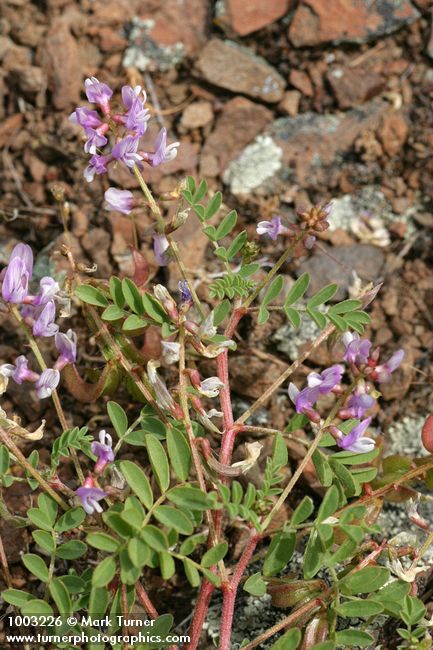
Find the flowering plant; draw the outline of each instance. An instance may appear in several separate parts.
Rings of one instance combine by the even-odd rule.
[[[14,588],[6,565],[7,587],[2,598],[22,613],[59,614],[62,634],[78,631],[71,614],[110,617],[110,634],[120,629],[117,614],[127,618],[138,602],[149,617],[156,620],[163,647],[197,649],[213,593],[220,589],[222,601],[218,641],[220,650],[230,649],[236,596],[240,588],[257,597],[269,593],[274,607],[292,610],[269,629],[241,644],[246,649],[261,647],[277,634],[274,649],[364,647],[375,641],[371,630],[350,625],[354,616],[366,619],[379,615],[403,620],[403,647],[426,647],[425,605],[416,596],[416,567],[433,539],[429,527],[417,512],[414,480],[431,482],[433,459],[384,458],[382,444],[373,427],[380,402],[380,388],[405,361],[402,349],[385,358],[363,334],[371,319],[365,310],[381,287],[366,287],[355,296],[335,303],[337,285],[330,284],[311,294],[307,272],[288,285],[280,271],[296,250],[307,256],[332,218],[332,205],[298,211],[297,221],[283,224],[280,215],[257,224],[258,241],[286,239],[285,251],[266,274],[259,258],[259,244],[238,228],[234,209],[221,218],[222,193],[209,194],[206,182],[188,178],[157,202],[142,176],[143,166],[159,166],[175,157],[179,143],[167,144],[167,132],[162,128],[150,152],[139,145],[150,117],[141,87],[123,86],[119,110],[112,89],[92,77],[85,84],[86,99],[97,108],[77,107],[70,119],[84,130],[84,151],[91,156],[84,175],[88,183],[119,161],[137,177],[143,196],[111,186],[105,193],[106,208],[134,217],[135,210],[146,210],[151,214],[154,257],[157,266],[177,265],[181,279],[175,292],[150,282],[146,272],[106,281],[88,280],[66,243],[61,250],[71,264],[71,276],[63,289],[53,277],[42,277],[37,292],[31,293],[33,254],[28,244],[16,244],[2,277],[3,306],[19,326],[34,358],[23,354],[0,367],[2,392],[8,389],[8,381],[33,383],[38,399],[52,398],[63,431],[54,442],[48,463],[33,452],[26,458],[17,444],[20,437],[30,441],[43,437],[43,426],[33,434],[0,412],[0,469],[4,488],[23,477],[38,494],[37,507],[29,508],[25,524],[33,527],[34,552],[23,555],[24,566],[44,585],[43,590]],[[316,338],[242,414],[234,416],[228,357],[237,348],[237,327],[248,316],[264,326],[274,310],[284,315],[293,328],[300,328],[307,317],[320,329]],[[190,626],[184,641],[173,634],[171,612],[158,613],[145,587],[145,577],[158,572],[166,583],[178,572],[196,590]],[[188,219],[196,219],[222,269],[199,295],[172,234]],[[80,376],[77,337],[72,328],[62,332],[56,321],[57,302],[79,299],[86,325],[99,346],[105,367],[94,383]],[[381,530],[375,522],[386,499],[409,500],[408,518],[424,531],[425,539],[420,549],[379,538]],[[74,415],[65,416],[58,390],[60,386],[78,401],[90,402],[127,388],[132,402],[126,409],[113,399],[107,402],[107,430],[95,431],[74,426]],[[253,416],[288,379],[287,402],[294,414],[282,429],[253,425]],[[290,380],[325,340],[334,361],[326,368],[309,372],[304,382]],[[294,489],[306,471],[315,473],[322,499],[294,497]],[[142,343],[150,329],[159,333],[161,353],[150,357]],[[237,559],[229,546],[229,530],[234,524],[243,531],[243,539]],[[49,368],[40,349],[40,339],[52,339],[57,358]],[[70,455],[77,475],[62,482],[62,463]],[[296,441],[304,448],[297,467],[290,456],[288,442]],[[297,547],[303,554],[303,569],[293,572],[291,565]],[[136,230],[136,268],[145,266]],[[166,217],[165,201],[178,201],[174,216]],[[261,467],[259,483],[253,481],[248,473]],[[263,440],[272,439],[272,450],[265,453]],[[407,555],[413,560],[407,569],[399,561]],[[86,570],[78,571],[78,558],[87,562]],[[141,461],[130,458],[134,448]],[[241,458],[233,463],[234,448]]]

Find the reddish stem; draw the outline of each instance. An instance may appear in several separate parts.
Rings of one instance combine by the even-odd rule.
[[[230,644],[234,610],[238,586],[242,577],[253,554],[260,537],[258,533],[253,533],[242,554],[231,579],[228,583],[222,585],[223,597],[223,606],[222,611],[220,633],[219,650],[230,650]]]
[[[260,645],[269,638],[278,632],[284,629],[313,610],[323,605],[322,602],[318,597],[298,609],[278,623],[266,631],[244,647],[244,650],[251,650]]]
[[[195,650],[197,647],[205,620],[207,612],[213,592],[215,588],[213,584],[204,579],[201,586],[196,605],[194,614],[189,631],[190,640],[188,644],[186,645],[185,650]]]
[[[158,613],[156,609],[150,599],[147,593],[139,581],[135,584],[136,593],[144,609],[151,619],[155,619],[158,618]]]

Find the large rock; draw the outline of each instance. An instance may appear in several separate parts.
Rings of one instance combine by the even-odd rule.
[[[228,32],[233,32],[240,36],[244,36],[260,29],[276,21],[286,14],[293,3],[293,0],[268,0],[265,2],[258,0],[225,0],[222,4],[221,10],[218,14],[218,20]]]
[[[376,100],[341,114],[325,115],[309,112],[292,117],[279,118],[270,124],[262,135],[258,136],[255,141],[242,151],[237,159],[231,163],[224,176],[224,180],[230,185],[232,192],[239,194],[247,194],[252,191],[259,193],[275,193],[286,187],[288,183],[297,184],[305,188],[316,188],[321,184],[329,184],[329,178],[333,171],[340,169],[345,156],[352,150],[354,143],[362,133],[376,130],[390,106],[386,102]]]
[[[314,46],[331,41],[336,42],[364,42],[381,35],[390,33],[418,19],[420,14],[409,0],[373,0],[321,0],[302,0],[295,13],[289,29],[289,38],[295,47]]]
[[[327,248],[322,246],[322,250],[318,249],[298,267],[297,272],[298,276],[307,271],[311,277],[311,281],[308,292],[308,296],[313,295],[328,283],[338,283],[339,289],[332,300],[337,301],[347,298],[347,290],[353,282],[353,270],[364,282],[372,282],[378,279],[385,260],[385,256],[381,249],[371,245],[355,244],[348,246],[339,246],[330,250],[331,255],[327,255]]]
[[[264,128],[272,120],[273,114],[266,107],[255,103],[243,97],[235,97],[226,103],[213,131],[206,140],[201,156],[201,173],[205,176],[216,176],[224,171],[232,160],[236,158],[245,146],[251,142]]]
[[[376,72],[367,68],[357,67],[353,68],[347,67],[334,67],[327,73],[327,78],[336,96],[340,108],[344,109],[356,106],[378,95],[385,88],[385,83],[382,77]]]
[[[129,46],[126,50],[123,62],[124,67],[135,67],[141,70],[156,70],[163,71],[171,69],[186,56],[194,56],[204,43],[206,26],[209,10],[208,0],[163,0],[149,0],[143,3],[143,9],[138,16],[134,17],[129,38]]]
[[[59,110],[67,110],[79,103],[82,85],[82,75],[79,48],[76,40],[72,35],[66,23],[59,19],[54,21],[43,43],[43,47],[40,52],[40,58],[48,80],[48,87],[52,93],[52,100],[55,108]]]
[[[201,76],[207,81],[215,85],[237,93],[242,93],[269,103],[277,102],[283,97],[285,82],[278,72],[261,57],[257,56],[248,48],[239,45],[229,40],[224,41],[214,38],[203,49],[197,63],[197,68]]]

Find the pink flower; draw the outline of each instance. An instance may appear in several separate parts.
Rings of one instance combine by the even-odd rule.
[[[60,355],[55,365],[55,369],[60,370],[69,364],[75,363],[77,354],[77,348],[76,344],[77,340],[77,335],[71,328],[65,333],[56,332],[55,337],[55,344]]]
[[[87,98],[89,102],[98,104],[102,112],[107,115],[110,113],[110,99],[113,93],[113,92],[109,86],[103,83],[99,82],[97,78],[92,77],[85,80],[85,90]]]
[[[104,197],[107,205],[107,209],[115,210],[124,214],[129,214],[133,209],[135,204],[135,200],[133,195],[131,191],[125,190],[121,190],[111,187],[105,191]]]
[[[10,256],[9,263],[3,275],[2,292],[3,299],[7,302],[16,304],[20,304],[27,298],[28,294],[29,282],[31,278],[33,267],[33,254],[31,248],[27,245],[21,243],[15,246]]]
[[[343,358],[344,360],[356,365],[367,364],[372,344],[368,339],[361,339],[357,332],[345,332],[342,337],[342,339],[346,349]]]
[[[345,450],[357,453],[365,453],[371,451],[375,446],[375,442],[370,438],[363,436],[363,434],[369,426],[372,418],[368,417],[357,425],[353,427],[349,433],[345,436],[339,429],[333,427],[333,435],[336,435],[337,439],[337,445],[341,448]]]
[[[91,446],[91,450],[94,455],[97,456],[97,461],[94,470],[96,474],[101,474],[107,465],[114,460],[114,453],[112,449],[112,438],[105,430],[101,430],[99,434],[99,442],[97,441],[92,442]]]
[[[179,142],[175,142],[167,146],[167,132],[165,128],[162,128],[157,137],[154,144],[154,153],[148,153],[143,157],[151,166],[155,167],[174,159],[177,155],[177,150],[180,144]]]
[[[137,153],[139,141],[139,137],[130,135],[128,135],[116,143],[112,150],[112,158],[123,161],[126,166],[133,168],[138,162],[142,160],[142,156]]]
[[[136,86],[133,88],[130,86],[124,86],[122,89],[122,100],[127,111],[123,119],[125,125],[128,130],[133,131],[138,135],[142,136],[145,132],[147,128],[147,123],[150,117],[149,111],[144,106],[146,99],[146,93],[142,91],[140,86]],[[141,92],[143,92],[143,98],[141,101],[140,96]]]
[[[37,389],[37,396],[41,399],[43,399],[51,396],[53,392],[57,387],[59,383],[60,379],[60,374],[58,370],[52,369],[47,369],[43,371],[35,385]]]
[[[98,176],[107,172],[107,165],[112,159],[110,155],[103,155],[95,154],[89,159],[89,164],[84,171],[84,177],[88,182],[92,182],[96,173]]]
[[[388,361],[383,364],[376,366],[372,375],[379,383],[385,383],[390,381],[392,372],[393,372],[400,366],[405,354],[404,349],[399,349],[392,355]]]
[[[169,262],[168,251],[169,247],[169,243],[165,235],[154,235],[154,253],[156,261],[159,266],[166,266]]]
[[[93,514],[95,511],[101,513],[104,509],[97,503],[106,497],[107,493],[100,489],[94,487],[94,480],[89,476],[84,482],[83,486],[76,490],[76,494],[80,500],[83,508],[87,514]]]
[[[275,241],[279,235],[283,233],[287,230],[281,223],[281,218],[278,216],[273,216],[270,221],[260,221],[257,226],[256,230],[259,235],[268,235],[271,239]]]
[[[53,336],[57,333],[59,328],[57,324],[55,324],[56,310],[54,300],[49,300],[43,307],[33,324],[33,333],[35,336],[48,337]]]

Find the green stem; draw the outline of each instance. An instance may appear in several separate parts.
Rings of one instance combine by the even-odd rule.
[[[194,465],[201,490],[206,494],[207,492],[203,469],[200,457],[198,451],[190,417],[188,401],[188,388],[186,375],[185,352],[185,329],[184,322],[180,322],[179,329],[179,396],[180,404],[184,417],[184,422],[188,437]],[[206,517],[213,546],[218,545],[218,537],[215,528],[214,522],[210,511],[206,509]],[[222,579],[226,575],[226,570],[222,559],[219,564]]]
[[[152,214],[157,222],[159,231],[164,234],[165,228],[165,222],[160,208],[155,200],[138,167],[135,165],[133,168],[134,173],[140,185],[142,191],[150,207]],[[199,299],[190,281],[187,276],[186,269],[181,258],[177,244],[174,240],[171,235],[167,235],[167,238],[183,279],[185,280],[191,293],[195,305],[202,317],[204,317],[204,313]]]
[[[262,531],[265,531],[271,522],[273,518],[282,506],[291,492],[312,456],[320,444],[326,429],[329,427],[338,412],[352,391],[357,382],[352,382],[343,395],[339,398],[328,416],[320,427],[314,440],[308,450],[305,456],[300,463],[297,469],[275,504],[263,522],[262,527]]]
[[[32,333],[22,318],[18,308],[14,305],[10,305],[10,310],[22,330],[26,336],[31,349],[42,371],[46,370],[47,366],[36,341]],[[63,431],[66,431],[69,427],[58,395],[57,390],[53,390],[51,396]],[[83,483],[85,479],[83,472],[81,468],[76,450],[72,447],[70,447],[71,456],[78,476],[81,483]]]
[[[302,239],[310,234],[310,230],[305,230],[298,234],[293,240],[289,247],[281,256],[263,280],[259,284],[251,295],[245,301],[242,306],[244,309],[248,308],[251,304],[258,296],[262,290],[274,277],[278,272],[281,267],[288,259],[298,244]]]

